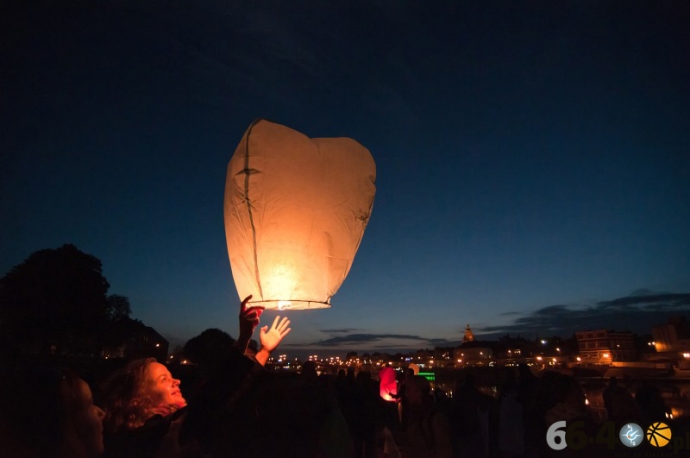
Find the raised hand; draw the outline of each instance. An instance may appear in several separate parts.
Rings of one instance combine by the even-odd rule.
[[[261,365],[265,365],[271,353],[291,330],[289,327],[290,322],[287,317],[280,318],[280,316],[276,316],[271,327],[265,326],[260,329],[260,339],[262,347],[256,355],[256,359]]]
[[[270,352],[276,348],[280,342],[292,329],[288,327],[291,321],[287,317],[283,317],[280,321],[280,316],[276,316],[270,329],[266,326],[262,327],[260,331],[260,340],[263,348]]]
[[[255,327],[259,324],[261,315],[265,308],[260,306],[246,307],[247,302],[252,298],[252,295],[248,295],[241,303],[241,308],[239,316],[239,329],[240,333],[237,341],[237,345],[244,354],[246,350],[249,342],[253,334]]]

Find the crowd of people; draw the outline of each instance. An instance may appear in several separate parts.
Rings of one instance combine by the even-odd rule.
[[[401,374],[387,367],[375,375],[366,371],[340,370],[336,376],[319,375],[313,362],[305,362],[299,375],[269,372],[263,369],[270,355],[290,331],[288,318],[276,317],[271,325],[259,329],[260,349],[254,353],[248,346],[264,309],[260,307],[246,307],[249,297],[242,302],[239,315],[240,333],[235,345],[204,369],[192,385],[185,388],[166,366],[151,358],[133,360],[102,380],[80,378],[76,372],[55,364],[18,364],[1,387],[0,446],[3,456],[22,458],[118,458],[122,457],[171,458],[223,457],[376,458],[526,458],[546,456],[582,456],[582,449],[552,450],[545,439],[548,427],[558,421],[579,422],[587,437],[595,438],[601,431],[601,420],[593,417],[587,407],[583,390],[574,378],[553,371],[536,378],[527,366],[520,366],[517,373],[507,368],[500,373],[495,396],[480,391],[473,376],[467,373],[457,380],[452,397],[432,388],[430,382],[410,369]],[[666,420],[665,402],[654,385],[643,385],[634,396],[612,378],[603,395],[608,421],[615,432],[630,421],[644,425]],[[611,443],[587,444],[586,453],[592,456],[611,456]]]

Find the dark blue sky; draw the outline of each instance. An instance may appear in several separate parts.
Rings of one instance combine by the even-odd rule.
[[[568,335],[576,328],[592,326],[643,332],[690,307],[690,5],[686,2],[574,1],[322,2],[277,2],[72,0],[7,6],[1,15],[0,168],[0,270],[3,274],[37,250],[71,243],[102,260],[111,292],[130,297],[134,315],[177,344],[215,326],[236,335],[237,296],[228,263],[223,224],[223,197],[226,166],[245,129],[256,117],[265,117],[314,137],[350,136],[369,148],[377,164],[377,194],[371,219],[351,271],[328,310],[289,313],[294,329],[282,347],[288,352],[303,347],[317,353],[428,347],[459,339],[466,323],[478,334]]]

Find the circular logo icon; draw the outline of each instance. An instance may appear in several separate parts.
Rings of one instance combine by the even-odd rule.
[[[644,433],[642,429],[638,424],[634,423],[627,423],[620,429],[619,436],[621,443],[627,447],[631,448],[639,446],[642,442],[644,438]]]
[[[662,447],[666,445],[670,442],[672,435],[670,427],[666,424],[662,422],[654,422],[647,430],[647,439],[652,446],[658,447]]]

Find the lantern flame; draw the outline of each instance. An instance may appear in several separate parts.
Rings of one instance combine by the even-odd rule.
[[[292,302],[290,301],[278,301],[278,309],[281,310],[290,309],[292,306]]]

